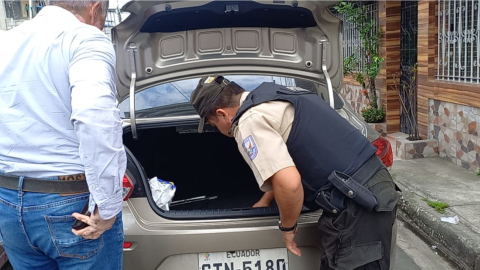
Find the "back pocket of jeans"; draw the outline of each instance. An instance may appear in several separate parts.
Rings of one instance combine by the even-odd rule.
[[[83,238],[72,233],[72,225],[76,219],[70,215],[64,216],[45,216],[45,219],[48,225],[54,244],[59,252],[60,256],[73,258],[86,259],[97,253],[104,245],[103,234],[97,239],[92,240]]]

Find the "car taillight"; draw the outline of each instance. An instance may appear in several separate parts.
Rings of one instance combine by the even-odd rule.
[[[124,175],[123,180],[123,201],[127,201],[133,192],[134,186],[132,180],[126,175]]]
[[[130,242],[124,242],[123,247],[124,248],[128,248],[132,247],[132,243]]]
[[[372,142],[372,143],[377,149],[376,154],[382,161],[386,167],[388,167],[392,166],[393,162],[393,153],[392,148],[390,142],[386,139],[380,136],[379,138]]]

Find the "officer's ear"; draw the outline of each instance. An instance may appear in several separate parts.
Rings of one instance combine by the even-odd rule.
[[[222,119],[226,117],[227,115],[227,114],[226,110],[225,110],[221,108],[220,108],[216,110],[216,116],[218,119]]]

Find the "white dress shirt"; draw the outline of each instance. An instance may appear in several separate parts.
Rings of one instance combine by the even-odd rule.
[[[85,173],[91,196],[91,211],[96,204],[103,219],[110,219],[122,210],[122,181],[126,167],[126,156],[122,140],[122,123],[117,106],[115,80],[115,53],[110,40],[97,28],[80,22],[71,12],[57,6],[47,6],[32,20],[26,22],[12,30],[0,32],[0,171],[8,174],[38,178]]]

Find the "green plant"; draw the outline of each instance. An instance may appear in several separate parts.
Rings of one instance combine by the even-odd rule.
[[[377,100],[378,98],[376,92],[375,80],[379,73],[384,59],[379,56],[379,48],[381,32],[377,27],[376,20],[370,17],[367,7],[360,2],[348,1],[341,1],[333,8],[339,13],[345,15],[345,20],[353,25],[358,26],[359,36],[363,46],[360,48],[364,52],[360,54],[353,54],[344,58],[344,76],[351,75],[364,89],[369,89],[367,97],[370,101]],[[369,106],[375,109],[378,109],[377,102],[370,102]],[[355,70],[359,67],[361,62],[365,63],[360,70]]]
[[[354,55],[347,56],[349,57],[344,58],[343,65],[344,63],[343,70],[343,75],[346,76],[347,76],[352,73],[355,69],[357,64],[356,61],[357,61]]]
[[[480,168],[478,172],[477,171],[477,176],[480,176]]]
[[[374,96],[372,101],[369,104],[369,106],[361,110],[361,112],[362,116],[367,123],[378,123],[383,121],[386,115],[386,114],[383,109],[383,107],[377,108],[373,107],[373,103],[377,104],[377,98],[378,97]],[[366,89],[363,90],[366,91]]]
[[[423,201],[427,202],[428,205],[433,208],[438,212],[443,214],[444,212],[445,214],[445,209],[449,207],[449,204],[442,202],[436,201],[432,201],[426,198],[423,198]]]
[[[361,112],[364,119],[367,123],[377,123],[382,121],[385,117],[385,113],[382,107],[378,108],[368,107],[364,109]]]

